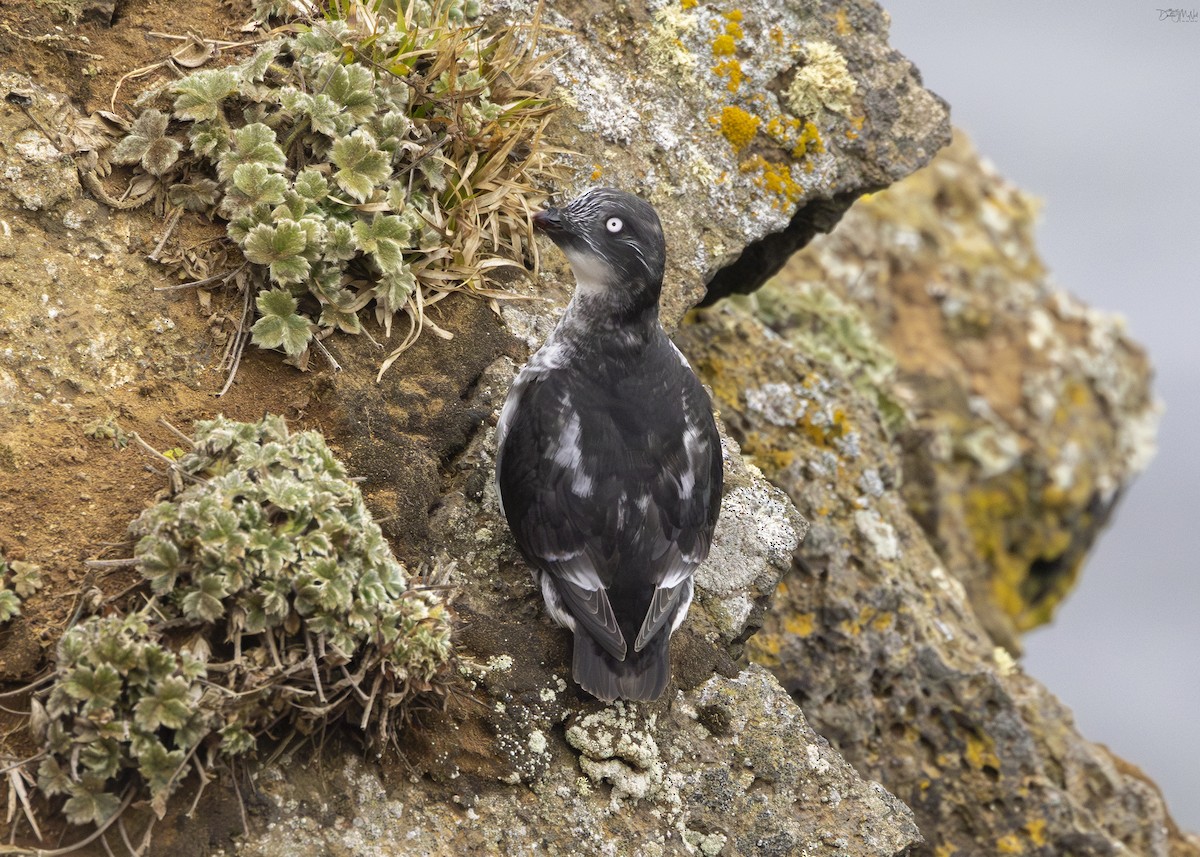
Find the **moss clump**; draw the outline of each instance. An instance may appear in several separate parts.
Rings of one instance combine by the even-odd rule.
[[[202,770],[218,754],[233,758],[252,751],[260,737],[313,732],[342,719],[359,725],[376,750],[395,740],[411,700],[448,682],[451,653],[449,614],[440,596],[429,590],[414,591],[365,506],[361,493],[315,431],[291,434],[278,416],[251,425],[220,418],[197,423],[193,448],[172,465],[176,489],[132,523],[137,567],[148,584],[149,601],[129,615],[90,619],[67,632],[59,645],[56,678],[44,704],[50,720],[39,784],[48,795],[68,795],[64,813],[74,823],[105,822],[126,796],[146,787],[159,814],[191,764]]]
[[[453,290],[487,294],[489,274],[505,264],[518,267],[531,243],[528,215],[545,197],[535,185],[550,171],[537,137],[552,107],[539,77],[542,62],[513,29],[486,36],[462,23],[478,6],[471,2],[412,2],[387,11],[379,4],[347,0],[328,4],[326,18],[302,20],[237,64],[198,71],[144,93],[135,104],[144,109],[109,158],[156,178],[170,205],[218,219],[249,264],[238,284],[257,294],[252,340],[261,347],[282,349],[294,365],[306,367],[311,343],[337,331],[360,334],[364,315],[371,312],[388,337],[397,312],[410,315],[410,332],[385,365],[416,338],[423,322],[423,308]],[[181,254],[176,260],[189,276],[208,273]],[[260,16],[282,11],[288,2],[259,2]]]

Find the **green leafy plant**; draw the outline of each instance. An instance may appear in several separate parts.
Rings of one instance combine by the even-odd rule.
[[[219,712],[214,706],[202,704],[205,663],[188,652],[176,652],[160,643],[146,613],[138,612],[127,616],[93,617],[68,630],[58,643],[56,680],[44,704],[49,720],[45,738],[47,753],[38,770],[39,788],[49,796],[66,795],[62,813],[71,824],[104,823],[119,809],[123,797],[113,784],[125,782],[128,771],[135,769],[160,814],[202,740],[215,729]]]
[[[242,61],[224,68],[200,70],[143,94],[136,104],[146,107],[111,153],[114,162],[136,164],[162,180],[170,204],[226,221],[228,235],[249,262],[250,278],[238,281],[258,294],[289,293],[297,304],[285,311],[283,297],[256,298],[261,317],[249,336],[260,347],[284,350],[290,363],[306,368],[312,343],[335,331],[362,333],[361,315],[371,311],[388,338],[397,312],[409,315],[409,332],[383,363],[380,374],[421,334],[427,306],[458,290],[492,299],[499,294],[489,280],[498,267],[523,267],[524,254],[533,248],[529,215],[546,196],[539,188],[553,169],[539,134],[552,108],[540,75],[545,58],[535,54],[536,32],[512,28],[489,34],[464,22],[479,11],[477,2],[331,0],[322,19],[311,18],[292,25],[294,34],[271,39]],[[255,11],[262,20],[313,3],[258,2]],[[172,118],[187,147],[166,133]],[[169,102],[170,115],[145,105]]]
[[[290,433],[279,416],[251,425],[221,418],[197,423],[193,447],[171,464],[176,490],[131,523],[137,568],[147,583],[146,603],[129,613],[90,618],[68,630],[59,643],[54,684],[44,694],[44,758],[38,770],[38,785],[46,795],[66,797],[62,812],[71,823],[105,825],[144,788],[160,818],[168,798],[192,767],[204,774],[218,757],[235,758],[254,750],[260,738],[312,733],[340,720],[357,724],[371,747],[382,749],[395,740],[415,699],[446,688],[451,674],[450,618],[442,596],[437,589],[414,589],[368,512],[360,492],[317,432]]]
[[[21,613],[22,602],[43,585],[39,566],[23,561],[9,561],[0,553],[0,623],[5,623]]]

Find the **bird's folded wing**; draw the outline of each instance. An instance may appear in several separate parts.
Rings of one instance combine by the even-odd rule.
[[[674,609],[690,585],[690,578],[686,578],[673,586],[661,586],[656,587],[649,607],[645,616],[634,645],[634,650],[640,652],[655,635],[659,632],[674,613]]]
[[[566,603],[572,615],[603,648],[619,661],[624,661],[627,653],[627,644],[619,627],[605,589],[596,580],[597,588],[591,588],[577,584],[568,577],[555,573],[553,577],[554,584]]]

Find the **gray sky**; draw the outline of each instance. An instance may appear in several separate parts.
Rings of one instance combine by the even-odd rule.
[[[881,0],[892,17],[891,43],[920,67],[926,85],[951,103],[952,118],[1006,177],[1044,200],[1038,249],[1058,284],[1096,307],[1124,314],[1134,337],[1147,348],[1157,372],[1156,391],[1166,406],[1156,459],[1128,493],[1053,626],[1027,635],[1024,667],[1074,710],[1081,732],[1144,769],[1163,789],[1175,818],[1183,827],[1200,832],[1200,485],[1200,156],[1200,0],[1181,7],[1191,21],[1164,20],[1155,3],[1003,0]]]

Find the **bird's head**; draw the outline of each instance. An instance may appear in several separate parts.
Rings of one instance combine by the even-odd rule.
[[[650,204],[631,194],[610,188],[596,188],[588,191],[561,208],[550,208],[533,215],[534,226],[549,236],[564,253],[577,279],[579,291],[589,295],[601,296],[627,304],[641,304],[651,300],[656,307],[661,288],[665,264],[665,240],[658,215]]]

